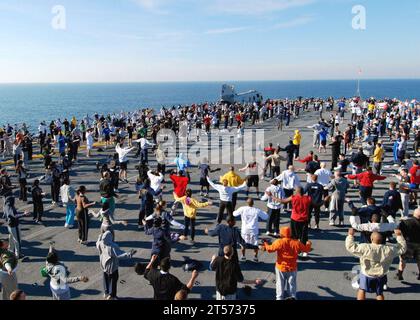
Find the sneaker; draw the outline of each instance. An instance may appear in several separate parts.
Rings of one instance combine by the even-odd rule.
[[[314,225],[316,226],[312,229],[316,230],[319,230],[320,229],[319,225]]]
[[[331,221],[330,220],[329,226],[335,226],[335,222]]]
[[[267,231],[266,234],[267,236],[271,236],[273,234]]]
[[[386,291],[388,290],[388,288],[386,284],[383,286],[383,290]]]
[[[275,237],[279,236],[280,235],[276,232],[274,232],[273,235]]]
[[[204,196],[204,193],[202,192],[200,192],[200,196]]]
[[[20,254],[18,258],[20,260],[24,259],[26,256],[24,254]]]
[[[304,252],[303,254],[302,252],[302,258],[307,258],[308,257],[308,253]]]
[[[244,256],[242,256],[241,259],[241,261],[246,261],[246,257]]]
[[[397,272],[396,279],[400,281],[404,281],[403,273],[401,272]]]
[[[66,223],[65,222],[64,228],[68,228],[70,226]]]
[[[339,226],[344,227],[344,221],[340,221],[339,224]]]
[[[258,263],[259,261],[258,257],[254,257],[253,260],[253,262]]]

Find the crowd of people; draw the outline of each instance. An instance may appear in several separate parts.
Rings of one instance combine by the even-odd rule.
[[[0,243],[0,266],[3,300],[26,299],[25,293],[18,290],[17,268],[26,268],[21,243],[20,220],[32,215],[34,223],[43,225],[44,205],[50,200],[53,210],[64,205],[66,214],[63,228],[78,228],[78,242],[83,246],[89,244],[90,219],[96,218],[101,221],[96,247],[99,265],[104,278],[104,298],[110,300],[118,299],[119,260],[136,258],[136,250],[125,252],[118,247],[115,225],[127,226],[129,222],[116,219],[121,185],[130,186],[129,159],[138,159],[135,192],[138,197],[138,230],[151,237],[150,264],[135,263],[135,272],[143,276],[153,287],[155,299],[184,300],[193,289],[200,270],[199,261],[191,260],[185,266],[192,272],[190,281],[185,285],[171,273],[171,249],[181,241],[195,245],[198,213],[204,208],[215,213],[215,228],[203,230],[209,237],[218,237],[218,253],[211,259],[210,270],[215,271],[215,290],[217,300],[234,300],[237,296],[239,283],[260,286],[261,279],[245,280],[240,264],[246,260],[246,250],[254,251],[253,262],[258,263],[260,251],[277,254],[275,269],[276,299],[297,299],[298,258],[307,259],[312,249],[309,229],[321,233],[323,209],[328,215],[329,227],[343,228],[346,224],[345,204],[351,209],[348,236],[343,246],[350,254],[360,258],[361,272],[357,299],[366,299],[366,293],[373,293],[383,301],[390,267],[397,256],[400,260],[397,278],[402,281],[407,262],[414,258],[420,271],[420,212],[417,195],[420,183],[420,167],[417,159],[420,145],[420,105],[416,101],[343,99],[297,99],[293,100],[269,100],[265,102],[229,105],[222,103],[139,110],[134,112],[88,117],[41,122],[35,133],[26,124],[0,127],[0,151],[5,162],[0,165],[0,192],[3,204],[2,239]],[[190,141],[199,142],[203,136],[217,132],[232,131],[236,133],[240,148],[243,144],[244,127],[253,127],[268,121],[271,130],[284,130],[306,111],[318,116],[319,121],[308,128],[313,130],[313,150],[306,156],[300,155],[304,137],[301,130],[296,130],[286,146],[268,144],[264,149],[263,169],[256,160],[237,170],[233,166],[215,182],[213,173],[223,169],[211,169],[208,159],[203,158],[199,165],[192,165],[186,155],[180,154],[174,159],[169,159],[157,138],[160,130],[168,129]],[[53,300],[71,299],[69,283],[90,281],[86,276],[68,277],[66,267],[59,261],[60,249],[51,244],[42,274],[49,279]],[[88,199],[88,188],[84,185],[76,186],[78,166],[87,164],[99,173],[99,199]],[[389,180],[389,188],[380,199],[374,196],[375,182]],[[200,201],[193,191],[192,171],[199,169]],[[32,164],[36,161],[43,161],[43,172],[35,180]],[[347,196],[352,188],[358,188],[361,204],[357,205]],[[246,205],[238,207],[238,196],[241,192],[246,194]],[[32,210],[19,212],[15,206],[31,204]],[[290,216],[290,226],[281,228],[281,218]],[[93,164],[89,159],[99,154],[107,155]],[[182,222],[176,220],[179,206],[184,214]],[[260,181],[269,181],[267,189],[260,190]],[[210,190],[215,190],[220,199],[210,199]],[[263,238],[260,234],[260,223],[266,221]],[[265,203],[266,210],[257,209],[256,202]],[[391,154],[392,162],[388,166],[384,158]],[[355,232],[360,232],[360,243],[355,242]],[[331,159],[325,159],[327,150],[331,150]],[[236,228],[237,220],[241,222],[241,229]],[[250,188],[256,188],[255,197]]]

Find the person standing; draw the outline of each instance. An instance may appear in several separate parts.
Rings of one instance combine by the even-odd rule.
[[[245,189],[247,186],[246,180],[241,186],[237,187],[228,187],[228,183],[227,179],[223,180],[223,185],[216,184],[212,182],[208,176],[207,180],[214,189],[219,192],[220,200],[219,210],[217,220],[218,225],[222,222],[225,209],[226,209],[228,217],[232,217],[233,213],[232,196],[233,194]]]
[[[354,240],[355,229],[349,229],[348,235],[346,239],[345,246],[347,251],[355,256],[360,258],[361,271],[359,279],[359,289],[357,295],[358,300],[366,300],[366,293],[376,293],[377,300],[384,300],[383,291],[387,281],[387,275],[394,259],[399,256],[403,255],[407,249],[407,244],[400,230],[395,230],[395,234],[397,237],[397,245],[384,245],[382,235],[377,232],[373,232],[371,236],[371,244],[357,244]]]
[[[382,143],[377,143],[373,156],[373,164],[377,175],[381,175],[382,169],[382,164],[385,152],[383,146],[382,148]]]
[[[417,280],[420,280],[420,209],[416,209],[414,213],[412,218],[406,220],[402,220],[400,224],[400,228],[403,235],[407,242],[407,252],[400,257],[400,263],[397,275],[398,280],[402,281],[404,280],[403,273],[406,267],[406,264],[409,259],[413,259],[417,262],[418,271]]]
[[[193,198],[192,197],[192,190],[188,189],[185,196],[181,198],[175,198],[176,201],[181,202],[183,206],[185,223],[184,222],[185,227],[184,232],[184,239],[182,240],[187,240],[189,235],[189,228],[191,225],[191,241],[194,245],[195,237],[195,228],[197,212],[197,209],[204,208],[212,205],[212,202],[200,202]]]
[[[174,170],[170,176],[170,180],[172,181],[174,189],[173,195],[174,199],[177,198],[181,198],[186,195],[186,191],[189,181],[188,177],[184,176],[184,172],[180,171],[178,171],[178,175],[177,173],[176,175]],[[172,214],[174,215],[178,204],[179,203],[175,200],[173,205],[172,208]]]
[[[292,232],[292,239],[300,240],[302,244],[306,244],[308,240],[308,229],[309,211],[312,201],[311,197],[304,195],[303,188],[298,186],[294,195],[286,199],[275,199],[278,201],[282,202],[283,204],[292,203],[292,211],[291,220],[290,224]],[[307,258],[307,252],[304,252],[302,257]]]
[[[228,181],[228,187],[239,187],[243,184],[245,180],[241,178],[238,174],[235,173],[235,169],[233,166],[229,169],[231,170],[220,178],[220,183],[224,184],[223,183],[223,181],[226,180]],[[232,202],[233,212],[236,208],[237,198],[238,193],[233,193],[232,198]]]
[[[273,179],[278,176],[280,175],[281,171],[281,166],[280,168],[281,162],[282,161],[286,161],[286,158],[282,157],[279,153],[277,149],[275,149],[273,154],[265,158],[266,161],[271,161],[271,178]]]
[[[295,189],[301,186],[301,183],[299,178],[295,171],[294,165],[293,167],[292,165],[288,167],[288,170],[283,171],[281,175],[275,179],[282,182],[282,187],[284,192],[285,198],[287,198],[293,195]],[[290,210],[290,205],[289,208]]]
[[[234,256],[235,249],[230,245],[228,245],[223,247],[223,256],[213,256],[210,265],[211,269],[216,272],[215,278],[216,280],[216,300],[236,300],[237,292],[238,282],[243,282],[244,278],[241,269],[237,260]]]
[[[284,192],[282,188],[279,184],[279,180],[273,179],[271,182],[271,186],[267,188],[264,195],[261,199],[261,201],[267,201],[268,212],[269,218],[267,221],[266,230],[266,235],[268,236],[272,235],[277,237],[279,235],[280,227],[280,218],[281,210],[283,205],[279,202],[272,198],[284,199],[285,197]]]
[[[241,260],[246,262],[246,247],[252,248],[255,253],[253,261],[258,263],[258,248],[259,224],[259,219],[264,220],[268,220],[268,215],[260,209],[254,207],[254,202],[252,198],[247,198],[247,206],[242,207],[232,213],[234,217],[241,217],[242,224],[241,227],[241,235],[245,242],[247,246],[242,247],[242,256]]]
[[[319,177],[316,175],[311,175],[311,183],[308,183],[304,189],[304,193],[311,197],[312,201],[309,211],[309,217],[308,224],[311,228],[312,212],[314,213],[315,223],[315,230],[319,230],[320,220],[320,215],[321,207],[324,203],[324,186],[317,182]]]
[[[396,215],[399,210],[403,209],[402,201],[400,192],[397,189],[397,183],[391,181],[389,190],[384,194],[383,202],[382,203],[382,207],[387,208],[387,209],[393,218],[396,218]]]
[[[19,224],[20,226],[20,218],[31,215],[27,211],[22,214],[18,213],[15,207],[15,199],[12,195],[5,198],[4,207],[3,209],[7,224],[7,228],[9,233],[9,250],[15,253],[15,254],[18,259],[22,259],[25,257],[21,252],[21,236],[20,229]]]
[[[2,285],[2,292],[3,300],[9,300],[11,295],[14,291],[18,289],[18,282],[16,274],[16,270],[18,265],[18,259],[12,251],[9,251],[9,243],[6,241],[0,240],[0,282]]]
[[[232,216],[227,218],[226,224],[218,224],[214,230],[208,230],[208,228],[205,229],[205,233],[211,237],[218,236],[219,249],[218,254],[220,257],[224,257],[224,246],[232,246],[234,252],[233,254],[236,260],[240,260],[238,259],[237,248],[239,244],[241,247],[245,246],[245,242],[241,235],[237,227],[235,226],[236,222],[235,218]]]
[[[33,209],[33,220],[37,223],[42,223],[42,218],[44,211],[43,203],[43,199],[46,195],[42,190],[39,185],[40,184],[39,180],[35,180],[33,183],[32,189],[31,191],[32,195]]]
[[[61,199],[63,203],[63,205],[66,209],[66,217],[65,228],[73,228],[74,224],[75,210],[75,203],[76,197],[75,190],[70,186],[70,182],[68,178],[63,179],[63,185],[61,186],[60,191]]]
[[[69,284],[79,282],[88,282],[89,280],[86,276],[72,277],[68,277],[67,267],[62,263],[60,263],[58,254],[51,243],[46,260],[46,265],[42,272],[45,277],[50,277],[50,289],[52,293],[53,300],[70,300],[71,296]]]
[[[177,293],[182,290],[189,294],[194,285],[199,274],[197,270],[194,270],[189,281],[186,285],[182,283],[179,279],[170,273],[170,269],[171,267],[169,258],[165,258],[161,260],[159,264],[160,270],[154,267],[158,259],[158,255],[153,255],[149,263],[146,267],[144,274],[145,279],[149,281],[153,288],[154,294],[154,300],[169,301],[174,300]]]
[[[293,138],[293,144],[295,147],[295,160],[299,158],[300,151],[300,147],[302,139],[302,134],[301,136],[300,130],[295,130],[295,134]]]
[[[276,300],[284,300],[287,294],[289,299],[296,300],[297,284],[297,261],[299,253],[308,253],[311,249],[311,243],[309,240],[306,244],[302,244],[299,240],[292,239],[290,227],[281,228],[281,239],[277,240],[271,245],[266,242],[260,247],[261,251],[265,251],[269,253],[276,253],[277,257],[275,270],[276,276]]]
[[[17,164],[15,172],[17,172],[20,189],[19,196],[19,200],[26,202],[27,200],[27,172],[25,168],[22,160],[19,160]]]
[[[348,181],[342,175],[340,170],[336,170],[334,173],[334,179],[323,189],[331,191],[331,193],[329,209],[330,213],[329,220],[330,221],[329,226],[335,226],[337,217],[339,218],[339,225],[344,227],[344,205],[346,196],[349,186]]]
[[[120,180],[124,181],[124,182],[128,183],[127,176],[127,170],[128,160],[127,155],[136,148],[132,147],[124,147],[124,140],[123,140],[118,143],[117,144],[115,150],[118,155],[118,159],[120,168]]]
[[[361,183],[360,184],[359,188],[361,201],[363,205],[367,205],[367,198],[371,197],[372,195],[375,180],[376,181],[382,181],[387,179],[385,176],[375,175],[371,167],[368,167],[366,171],[361,173],[357,174],[348,175],[347,178],[353,180],[357,180]]]
[[[60,171],[55,162],[50,163],[51,179],[51,191],[52,205],[54,206],[58,204],[61,184],[61,175]]]
[[[131,259],[136,252],[134,249],[129,252],[123,252],[119,247],[113,240],[113,236],[110,231],[106,231],[106,232],[100,235],[96,243],[96,247],[99,252],[100,264],[103,272],[104,294],[104,299],[109,300],[117,300],[117,287],[119,276],[119,260],[124,259]]]
[[[88,245],[89,218],[88,209],[92,207],[97,203],[93,202],[90,202],[86,196],[87,191],[85,186],[80,186],[76,193],[76,216],[78,223],[78,233],[79,235],[78,242],[83,245]]]

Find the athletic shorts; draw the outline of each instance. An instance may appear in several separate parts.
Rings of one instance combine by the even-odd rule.
[[[327,142],[328,141],[321,141],[321,144],[324,148],[326,146]]]
[[[406,253],[402,256],[403,260],[408,260],[415,259],[418,264],[420,261],[420,244],[416,243],[412,243],[408,242],[407,245],[407,249]]]
[[[377,278],[369,277],[361,273],[359,277],[359,288],[364,291],[368,293],[376,293],[377,297],[383,294],[384,286],[387,282],[387,276],[385,275],[381,277]]]
[[[258,236],[253,233],[254,232],[248,231],[250,232],[243,233],[241,234],[246,244],[252,247],[258,246]]]
[[[247,187],[257,187],[258,189],[259,183],[259,177],[257,176],[249,176],[248,179],[247,183]]]

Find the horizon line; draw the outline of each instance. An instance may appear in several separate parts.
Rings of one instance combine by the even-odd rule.
[[[420,80],[420,77],[416,78],[391,78],[347,78],[315,79],[292,79],[286,80],[282,79],[272,80],[263,80],[259,79],[255,80],[198,80],[162,81],[85,81],[87,82],[79,81],[73,81],[43,82],[0,82],[0,85],[12,85],[45,84],[49,85],[54,84],[157,84],[180,83],[225,83],[234,82],[238,83],[243,82],[297,82],[312,81],[316,82],[329,81],[375,81],[379,80],[383,81],[400,80],[408,80],[413,81]]]

